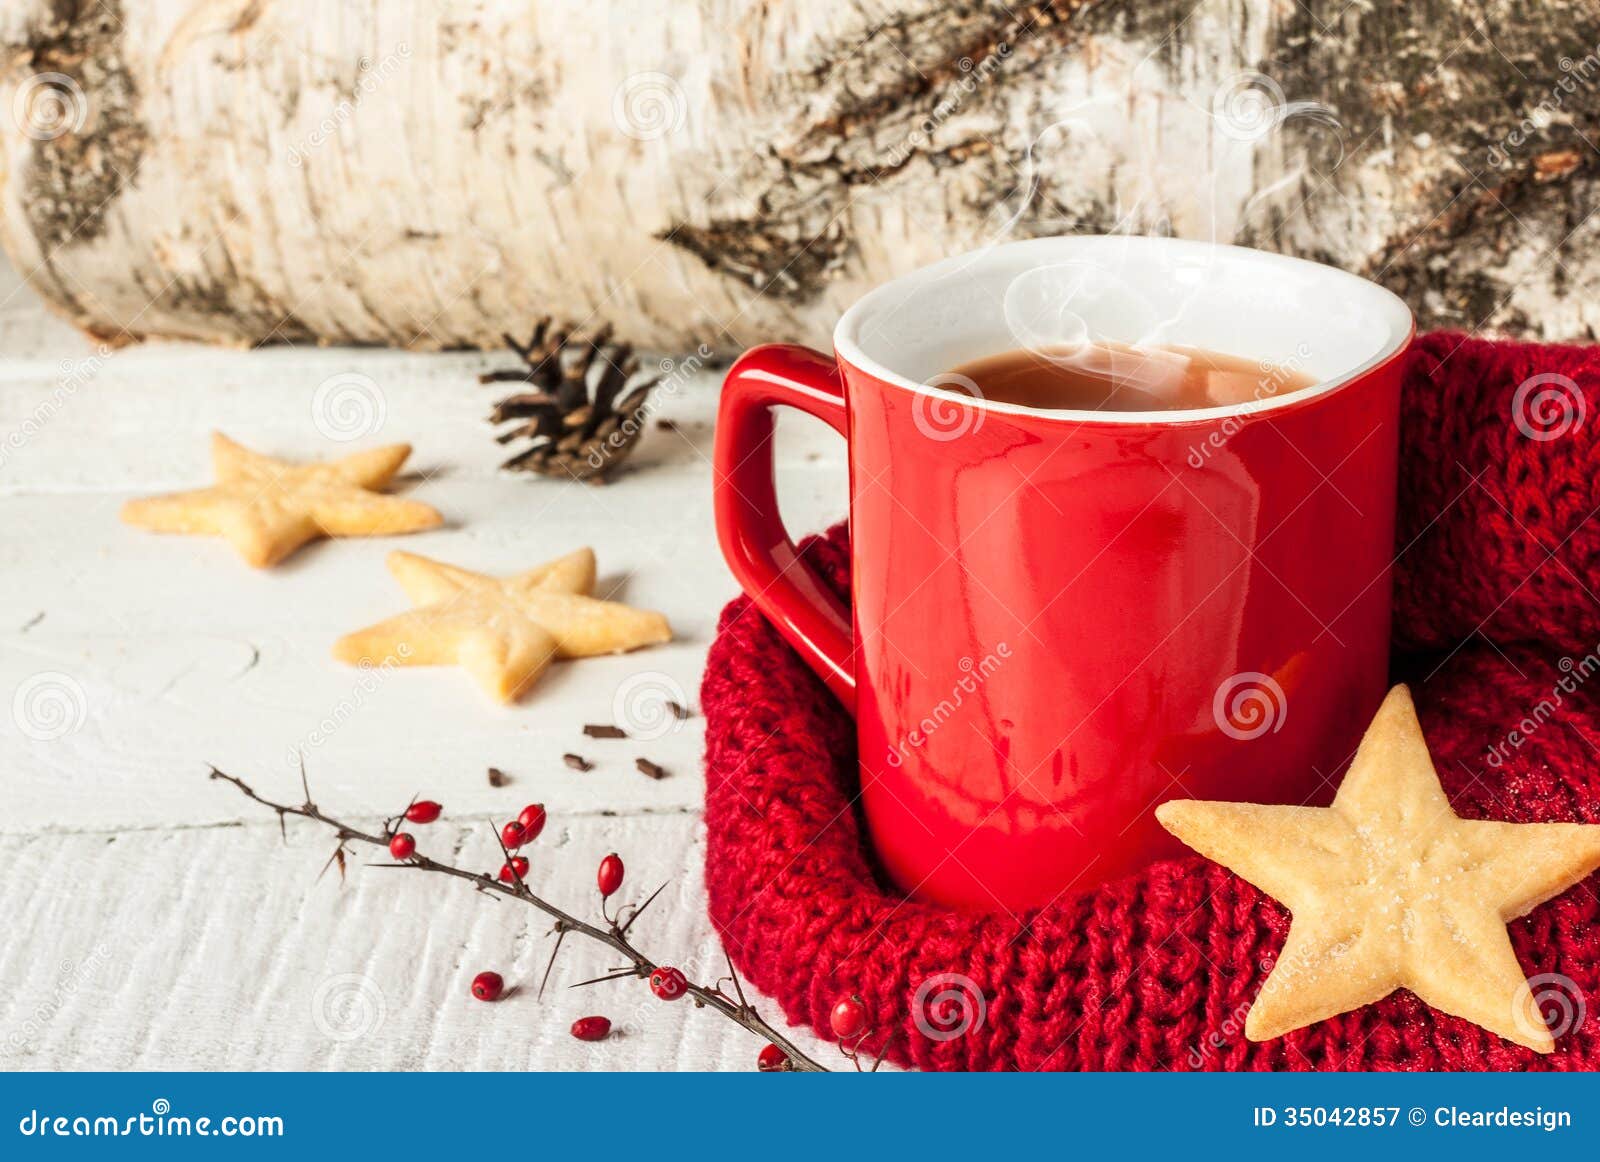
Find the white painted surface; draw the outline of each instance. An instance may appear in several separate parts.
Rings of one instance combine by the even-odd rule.
[[[573,992],[563,986],[609,968],[606,955],[569,937],[544,1002],[533,995],[549,947],[535,913],[417,873],[370,870],[318,879],[330,836],[303,822],[281,843],[274,818],[203,776],[212,762],[283,798],[298,795],[291,753],[303,749],[319,803],[366,823],[422,792],[447,804],[446,822],[417,830],[423,850],[495,866],[488,827],[533,799],[549,805],[552,826],[530,853],[539,890],[579,910],[594,904],[593,868],[608,850],[623,854],[633,890],[673,884],[636,930],[642,947],[708,980],[720,974],[702,895],[702,720],[646,743],[585,740],[581,724],[612,721],[615,692],[636,675],[693,705],[716,616],[735,588],[714,546],[708,464],[717,375],[699,374],[662,402],[678,431],[649,430],[627,473],[604,489],[501,474],[485,415],[496,388],[476,385],[476,372],[514,357],[281,348],[243,353],[160,344],[105,354],[53,319],[7,271],[0,287],[0,861],[0,1068],[534,1068],[751,1069],[760,1042],[719,1015],[656,1001],[632,981]],[[597,550],[604,593],[667,613],[678,636],[674,644],[621,657],[558,664],[520,706],[494,706],[456,669],[369,674],[330,661],[337,635],[407,606],[382,559],[396,545],[488,572],[522,569],[586,542]],[[206,434],[215,427],[264,452],[307,458],[400,439],[416,446],[405,491],[446,513],[446,529],[407,538],[319,543],[274,571],[251,571],[218,540],[158,536],[122,526],[116,514],[125,497],[207,482]],[[796,529],[819,528],[844,510],[843,446],[820,424],[796,417],[780,431],[782,494]],[[338,375],[383,406],[383,424],[363,441],[336,444],[320,431],[313,405],[319,385]],[[492,1007],[467,997],[471,975],[491,967],[524,990]],[[610,1015],[622,1032],[600,1046],[572,1040],[569,1023],[587,1012]],[[633,770],[640,754],[671,772],[657,783]],[[584,775],[561,764],[566,750],[598,763]],[[490,764],[514,776],[509,788],[488,786]]]

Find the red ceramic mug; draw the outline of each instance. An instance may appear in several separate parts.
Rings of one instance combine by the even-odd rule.
[[[753,348],[732,367],[724,385],[715,444],[715,509],[722,549],[738,582],[856,718],[863,815],[881,865],[899,888],[919,898],[965,907],[1026,910],[1181,850],[1154,821],[1153,807],[1172,797],[1325,804],[1386,686],[1397,452],[1399,361],[1414,329],[1405,304],[1380,287],[1329,267],[1246,249],[1167,239],[1064,237],[1009,243],[929,267],[873,290],[842,316],[834,335],[835,357],[786,344]],[[1053,317],[1077,337],[1190,345],[1253,359],[1309,373],[1316,386],[1225,408],[1154,412],[1046,411],[978,399],[940,385],[951,367],[1039,339]],[[852,582],[847,610],[801,561],[777,514],[771,449],[772,409],[783,404],[830,423],[849,443]],[[1071,309],[1050,316],[1053,293]]]

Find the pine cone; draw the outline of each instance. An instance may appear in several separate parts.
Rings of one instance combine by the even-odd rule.
[[[532,444],[503,463],[504,468],[537,472],[548,476],[599,483],[627,457],[642,432],[649,414],[639,415],[659,377],[640,377],[639,360],[629,345],[611,342],[609,326],[587,336],[576,335],[547,317],[538,321],[526,345],[506,335],[506,342],[526,364],[525,368],[480,374],[479,383],[514,382],[532,386],[497,403],[489,419],[496,424],[516,421],[516,426],[495,437],[501,445],[528,438]]]

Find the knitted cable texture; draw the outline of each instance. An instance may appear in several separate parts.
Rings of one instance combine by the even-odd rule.
[[[706,876],[711,917],[740,970],[790,1017],[828,1037],[828,1009],[852,992],[864,1000],[892,1061],[925,1069],[1600,1070],[1600,876],[1593,876],[1509,926],[1515,951],[1550,1013],[1572,1026],[1545,1058],[1430,1008],[1408,992],[1262,1044],[1243,1038],[1243,1017],[1286,937],[1288,913],[1230,872],[1197,856],[1170,860],[1024,916],[964,913],[904,898],[879,879],[854,805],[857,783],[852,720],[745,597],[723,611],[701,692],[707,728]],[[1600,415],[1600,349],[1502,343],[1439,334],[1420,337],[1409,356],[1404,391],[1393,678],[1410,681],[1437,769],[1456,812],[1469,819],[1600,822],[1600,680],[1588,681],[1600,644]],[[805,556],[841,595],[848,595],[848,537],[842,525],[804,544]]]

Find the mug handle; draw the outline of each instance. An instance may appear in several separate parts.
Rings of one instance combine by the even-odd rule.
[[[714,499],[716,523],[722,552],[737,582],[760,610],[817,673],[850,713],[854,714],[856,690],[850,613],[820,577],[801,559],[778,514],[772,446],[773,409],[781,404],[821,419],[848,439],[844,384],[833,358],[803,346],[775,344],[750,349],[732,366],[723,383],[714,445]]]

